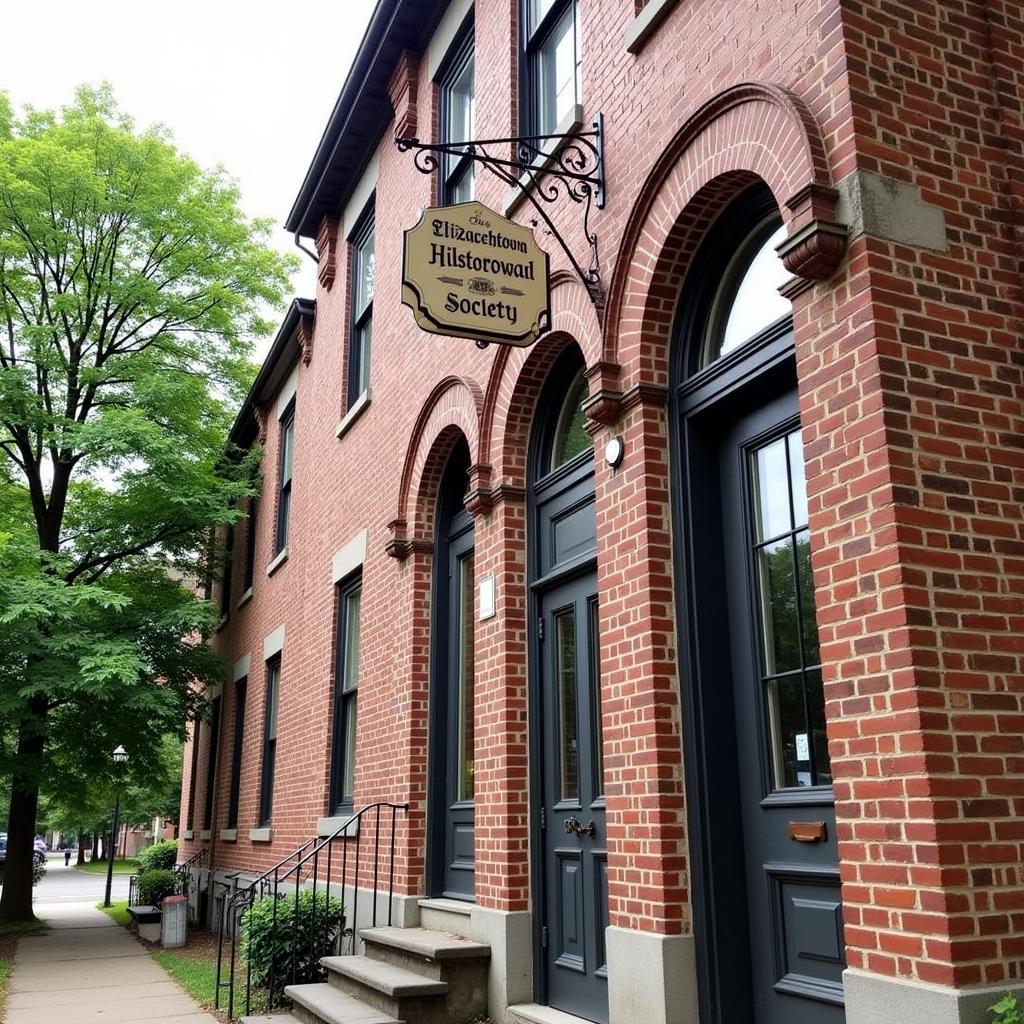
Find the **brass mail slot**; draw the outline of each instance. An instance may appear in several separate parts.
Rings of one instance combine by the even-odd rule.
[[[824,821],[808,821],[804,822],[790,821],[788,825],[788,832],[790,839],[799,842],[811,843],[826,840],[826,825]]]

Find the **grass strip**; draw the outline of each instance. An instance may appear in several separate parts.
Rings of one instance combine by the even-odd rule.
[[[101,910],[110,917],[118,924],[124,927],[128,927],[131,922],[131,918],[127,911],[128,904],[127,900],[113,902],[110,907],[104,907],[102,902],[96,904],[97,909]]]
[[[13,966],[10,960],[0,959],[0,1021],[4,1020],[8,984],[11,974]]]
[[[197,1002],[205,1008],[212,1008],[214,1003],[216,982],[216,962],[192,959],[174,951],[164,950],[151,953],[154,960],[169,973],[174,980]]]
[[[137,874],[139,862],[135,859],[115,860],[112,874],[119,875],[128,875]],[[76,870],[92,874],[106,875],[108,866],[107,861],[95,861],[76,866]]]
[[[0,920],[0,937],[14,937],[34,935],[40,934],[48,930],[48,923],[40,918],[27,921],[10,921]]]

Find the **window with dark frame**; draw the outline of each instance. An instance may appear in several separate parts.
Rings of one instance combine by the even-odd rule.
[[[472,140],[474,127],[475,87],[474,26],[471,20],[462,28],[445,61],[438,79],[441,143],[460,143]],[[474,162],[470,154],[443,156],[441,199],[443,205],[465,202],[474,198],[475,190]]]
[[[238,817],[242,760],[247,686],[247,678],[243,677],[234,684],[234,724],[228,813],[226,827],[232,829],[237,827]]]
[[[212,826],[213,806],[215,791],[216,774],[218,755],[220,724],[221,697],[214,697],[212,702],[211,731],[209,745],[209,755],[204,805],[203,830],[210,830]]]
[[[271,820],[278,720],[278,713],[281,661],[279,655],[266,663],[267,681],[264,720],[263,752],[258,827],[268,827]]]
[[[375,241],[374,228],[374,200],[372,196],[366,209],[359,219],[355,230],[350,237],[351,255],[350,301],[351,315],[348,357],[347,408],[351,408],[369,387],[372,334],[372,318],[374,287]]]
[[[201,721],[197,719],[193,724],[192,739],[191,766],[188,802],[186,820],[186,829],[190,831],[194,830],[194,823],[195,801],[197,785],[197,778],[199,759],[199,751],[201,727]]]
[[[331,811],[336,814],[353,807],[354,798],[357,698],[359,675],[359,645],[362,578],[358,575],[339,585],[335,662],[335,704],[332,761],[331,792]]]
[[[521,108],[523,112],[522,133],[529,135],[552,135],[572,109],[582,99],[580,17],[579,0],[521,0]]]
[[[279,472],[279,488],[275,554],[280,554],[287,546],[290,517],[294,447],[295,402],[291,402],[280,421]]]
[[[246,547],[243,586],[243,593],[248,591],[253,587],[254,577],[256,545],[257,497],[251,497],[249,507],[246,530]]]
[[[233,556],[235,535],[233,526],[229,526],[226,531],[221,579],[220,596],[220,612],[222,617],[228,616],[230,611],[233,565]]]

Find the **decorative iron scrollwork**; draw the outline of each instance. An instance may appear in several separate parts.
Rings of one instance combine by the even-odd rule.
[[[596,835],[596,823],[592,819],[587,825],[583,825],[579,819],[569,816],[564,823],[564,829],[567,834],[575,834],[578,836],[588,835],[592,836]]]
[[[597,236],[590,223],[592,210],[604,208],[603,115],[598,114],[590,130],[555,134],[473,140],[461,143],[423,143],[418,138],[396,136],[394,141],[401,152],[414,151],[414,166],[422,173],[430,174],[437,170],[444,155],[458,159],[467,156],[486,167],[501,180],[520,191],[532,205],[552,237],[558,242],[595,303],[603,299]],[[590,258],[586,267],[575,257],[544,207],[558,201],[563,195],[583,207],[583,231],[590,249]]]

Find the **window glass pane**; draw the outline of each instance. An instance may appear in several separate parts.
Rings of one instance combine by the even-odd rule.
[[[765,546],[757,552],[760,583],[765,661],[768,674],[790,671],[801,667],[797,611],[796,586],[792,542],[788,537]]]
[[[810,723],[815,780],[815,785],[832,785],[832,779],[825,727],[823,684],[820,672],[809,672],[806,677],[807,700]]]
[[[603,722],[601,702],[601,680],[598,602],[593,599],[588,605],[589,621],[589,634],[591,683],[592,691],[593,725],[592,729],[594,757],[594,796],[602,796],[605,792],[603,756]]]
[[[267,698],[268,702],[267,713],[267,739],[275,739],[277,735],[278,725],[279,684],[280,668],[279,663],[274,663],[269,669],[268,692]]]
[[[474,168],[472,164],[468,164],[459,176],[451,181],[449,188],[450,200],[453,204],[470,201],[474,198],[475,190],[475,181]]]
[[[804,650],[804,665],[810,667],[821,663],[815,608],[814,588],[811,564],[811,554],[809,532],[801,531],[795,538],[801,605],[801,614]]]
[[[759,542],[778,536],[791,530],[789,487],[789,478],[786,459],[786,438],[781,438],[754,452],[753,464],[756,538]]]
[[[584,373],[581,369],[569,386],[565,403],[560,413],[554,436],[550,469],[553,470],[582,452],[592,450],[593,442],[585,428],[586,419],[583,409],[583,404],[587,396],[587,386]]]
[[[788,279],[789,275],[774,248],[786,238],[785,227],[780,225],[754,253],[737,268],[733,268],[724,286],[724,291],[733,293],[728,309],[714,321],[713,330],[720,335],[711,344],[710,359],[714,360],[737,348],[763,329],[791,312],[791,302],[778,293],[778,287]]]
[[[808,513],[805,474],[804,453],[801,431],[799,429],[792,432],[787,439],[788,446],[794,522],[794,528],[798,529],[808,524]]]
[[[540,61],[541,124],[540,134],[552,133],[577,101],[577,55],[575,23],[576,17],[575,5],[570,5],[542,44],[539,55]]]
[[[531,31],[535,30],[540,23],[544,16],[553,6],[556,0],[530,0],[529,7],[529,26]]]
[[[354,797],[355,754],[356,746],[357,696],[353,693],[345,698],[344,711],[344,767],[342,785],[342,799]]]
[[[345,621],[346,625],[344,659],[343,685],[342,689],[346,691],[358,687],[359,669],[360,611],[361,599],[361,590],[356,590],[348,595],[346,599]]]
[[[474,102],[474,60],[471,55],[461,70],[449,86],[448,109],[447,142],[462,142],[472,140],[473,136]]]
[[[559,731],[561,794],[561,800],[579,800],[577,697],[577,649],[575,609],[570,608],[556,614],[555,618],[558,667]]]
[[[361,315],[372,301],[374,292],[375,248],[375,239],[372,227],[367,237],[359,243],[356,254],[354,283],[355,287],[355,308],[357,316]]]
[[[281,472],[281,483],[291,480],[293,471],[294,425],[294,418],[290,416],[282,425]]]
[[[372,334],[372,321],[368,320],[359,330],[359,375],[360,393],[365,392],[369,386],[371,350]]]
[[[472,800],[474,795],[474,667],[474,557],[470,554],[460,560],[459,619],[459,759],[457,800]]]
[[[779,679],[769,680],[767,684],[767,705],[774,784],[775,788],[785,788],[813,785],[809,737],[807,733],[803,699],[803,681],[800,675]]]

